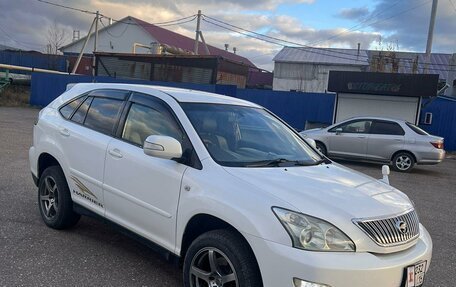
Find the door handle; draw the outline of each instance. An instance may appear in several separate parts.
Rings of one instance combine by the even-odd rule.
[[[358,136],[357,138],[361,139],[365,139],[367,137],[365,136]]]
[[[116,149],[109,150],[108,153],[112,156],[116,158],[122,158],[123,156],[119,149],[115,148]]]
[[[59,130],[59,133],[63,136],[67,137],[70,136],[70,133],[68,129],[64,128],[63,128]]]

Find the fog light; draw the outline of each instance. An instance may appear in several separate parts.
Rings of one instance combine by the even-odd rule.
[[[306,281],[296,278],[293,279],[294,283],[294,286],[297,287],[331,287],[328,285],[315,283]]]

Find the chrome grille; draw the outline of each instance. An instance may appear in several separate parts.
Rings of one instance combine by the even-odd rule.
[[[419,220],[416,211],[414,210],[394,217],[379,219],[355,219],[354,223],[359,227],[375,242],[379,245],[385,247],[403,244],[411,241],[419,236]]]

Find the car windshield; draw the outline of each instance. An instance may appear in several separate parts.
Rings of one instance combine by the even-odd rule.
[[[428,133],[422,129],[415,125],[411,123],[407,122],[406,121],[407,126],[411,129],[416,133],[420,135],[429,135],[429,133]]]
[[[183,103],[182,107],[213,159],[221,165],[236,167],[252,167],[310,165],[319,164],[326,161],[292,130],[270,113],[260,108],[222,104],[192,103]]]

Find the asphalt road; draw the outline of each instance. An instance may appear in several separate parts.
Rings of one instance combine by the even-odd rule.
[[[95,220],[84,217],[74,228],[64,231],[58,231],[47,228],[41,220],[37,204],[37,190],[31,179],[28,163],[28,149],[32,141],[32,126],[37,116],[38,110],[27,108],[8,108],[0,107],[0,286],[182,286],[181,269],[168,263],[152,251],[136,242],[118,233],[106,225]],[[455,286],[453,276],[456,269],[456,242],[454,238],[456,227],[456,159],[448,159],[438,166],[418,167],[410,174],[392,173],[390,177],[391,184],[408,194],[415,203],[422,223],[428,228],[434,243],[434,254],[430,272],[427,275],[425,286]],[[381,177],[381,167],[377,165],[342,162],[343,164],[377,178]]]

